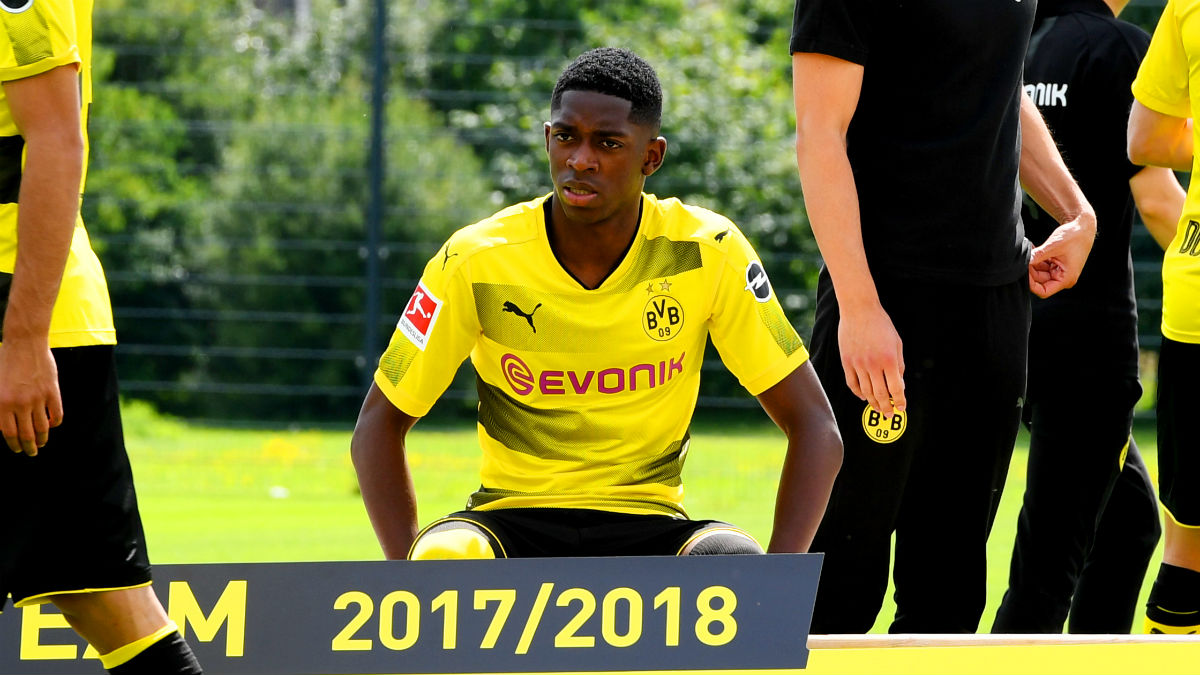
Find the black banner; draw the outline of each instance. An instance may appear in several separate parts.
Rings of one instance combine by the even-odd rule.
[[[209,675],[285,675],[444,673],[591,672],[637,670],[703,670],[804,668],[808,655],[806,643],[822,556],[814,554],[681,557],[559,558],[471,561],[282,563],[163,565],[155,567],[155,589],[172,619],[180,625]],[[12,609],[0,614],[0,675],[75,675],[101,672],[94,655],[51,605]]]

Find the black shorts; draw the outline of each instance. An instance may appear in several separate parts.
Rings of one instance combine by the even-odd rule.
[[[1200,441],[1192,430],[1200,404],[1200,391],[1193,376],[1200,361],[1200,344],[1182,343],[1162,337],[1158,367],[1157,412],[1159,483],[1160,500],[1173,519],[1179,524],[1191,527],[1200,527]]]
[[[150,581],[150,568],[130,467],[123,441],[113,349],[110,345],[52,349],[57,365],[64,412],[63,424],[50,430],[48,442],[34,458],[5,449],[0,454],[0,509],[0,611],[10,593],[15,605],[34,604],[44,596],[61,593],[119,589],[147,585]]]
[[[679,519],[668,516],[628,514],[591,509],[536,508],[511,508],[488,511],[463,511],[454,513],[431,524],[422,531],[421,535],[438,524],[454,520],[463,520],[476,524],[492,535],[497,557],[517,558],[532,557],[567,557],[677,555],[694,536],[702,530],[718,528],[733,530],[750,536],[741,529],[720,521]]]

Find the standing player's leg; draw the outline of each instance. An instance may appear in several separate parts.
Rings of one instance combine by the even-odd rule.
[[[1132,436],[1124,465],[1105,507],[1094,540],[1072,598],[1068,629],[1072,633],[1113,634],[1130,632],[1137,612],[1137,600],[1146,575],[1147,568],[1161,535],[1157,500],[1150,477]]]
[[[172,675],[201,674],[201,668],[174,622],[170,621],[150,586],[136,588],[90,593],[54,595],[48,598],[64,615],[69,624],[86,640],[100,652],[102,665],[113,675],[136,675],[158,673]]]
[[[1196,411],[1200,406],[1200,388],[1196,387],[1192,375],[1195,363],[1200,362],[1200,344],[1181,343],[1163,337],[1160,352],[1158,376],[1158,404],[1159,482],[1160,496],[1165,513],[1163,560],[1147,604],[1145,631],[1152,633],[1200,633],[1200,446],[1190,428]]]
[[[27,524],[22,538],[14,544],[8,585],[17,606],[53,601],[63,612],[70,624],[101,653],[101,662],[110,672],[125,674],[194,675],[202,672],[190,650],[150,589],[150,566],[129,462],[124,447],[112,346],[54,349],[64,410],[64,423],[51,430],[49,440],[36,457],[15,455],[4,458],[3,474],[16,485],[35,486],[21,498],[38,507],[20,513]],[[52,489],[60,499],[37,499],[36,490]]]
[[[848,390],[838,348],[838,308],[828,275],[823,271],[818,284],[818,306],[810,348],[812,361],[828,396],[843,437],[844,457],[828,506],[809,551],[825,554],[810,632],[818,634],[865,633],[873,626],[886,594],[892,532],[915,441],[919,436],[920,414],[909,413],[906,435],[885,445],[868,436],[862,421],[867,404]],[[909,378],[918,376],[919,369],[908,363]],[[889,307],[894,316],[901,313]]]
[[[1132,421],[1132,407],[1140,388],[1133,377],[1112,381],[1091,382],[1060,373],[1031,373],[1031,380],[1064,378],[1079,386],[1058,384],[1052,391],[1031,389],[1028,413],[1031,431],[1026,485],[1013,548],[1008,587],[997,613],[992,633],[1060,633],[1068,615],[1075,588],[1096,535],[1102,513],[1120,473]],[[1123,585],[1139,588],[1140,582],[1126,580]]]
[[[1030,309],[1027,285],[1022,281],[998,287],[931,287],[925,297],[939,296],[939,303],[929,303],[926,332],[932,346],[925,357],[931,361],[920,394],[909,395],[911,415],[922,409],[925,416],[924,431],[910,474],[896,529],[895,582],[897,611],[890,633],[970,633],[976,630],[986,602],[986,544],[1004,484],[1019,423],[1020,400],[1024,392]],[[951,327],[939,319],[946,307],[953,307],[956,319]]]

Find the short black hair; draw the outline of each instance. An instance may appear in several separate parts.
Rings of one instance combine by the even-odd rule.
[[[661,125],[662,97],[661,85],[654,70],[646,61],[627,49],[610,47],[602,47],[587,51],[577,57],[562,73],[555,86],[551,101],[551,112],[560,108],[562,95],[567,91],[589,91],[617,97],[631,102],[630,121],[657,128]]]

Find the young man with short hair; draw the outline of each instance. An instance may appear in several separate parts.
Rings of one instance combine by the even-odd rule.
[[[351,449],[367,509],[386,557],[412,559],[622,555],[671,555],[763,552],[748,533],[720,521],[691,521],[684,510],[682,476],[706,339],[711,336],[724,361],[787,436],[787,453],[782,472],[769,551],[805,552],[821,518],[841,456],[840,437],[801,340],[785,317],[755,251],[732,222],[713,212],[643,193],[645,179],[661,167],[668,143],[659,134],[662,95],[657,77],[649,64],[625,49],[603,48],[584,53],[565,69],[554,90],[545,138],[554,192],[509,208],[455,233],[428,264],[382,359],[356,425]],[[478,427],[483,456],[480,486],[463,509],[418,532],[415,495],[406,459],[406,434],[442,393],[468,353],[478,375]]]

